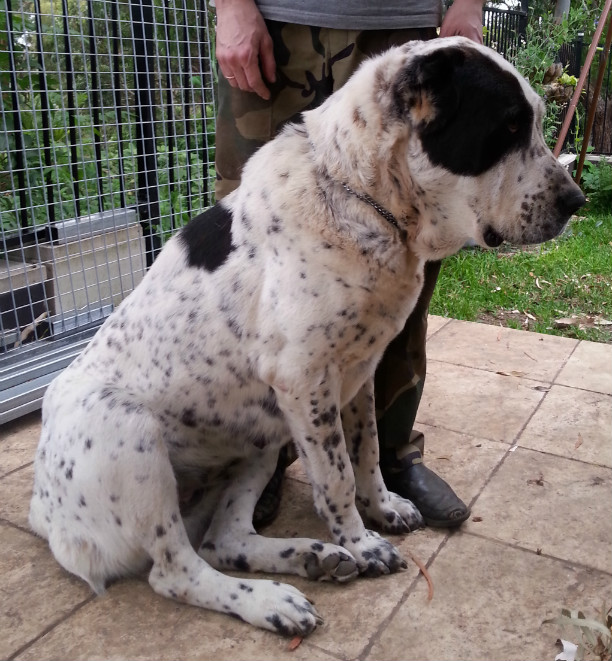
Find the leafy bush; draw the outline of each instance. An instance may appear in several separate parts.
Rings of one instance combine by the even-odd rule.
[[[581,180],[581,185],[589,201],[589,207],[596,210],[612,212],[612,162],[602,157],[597,163],[586,161]]]
[[[551,11],[546,11],[536,3],[530,14],[524,44],[509,58],[517,69],[529,82],[546,102],[546,112],[543,123],[544,133],[547,144],[552,149],[555,145],[562,118],[562,112],[566,104],[555,98],[547,84],[552,82],[562,87],[575,87],[577,80],[561,70],[555,77],[550,78],[550,73],[554,71],[554,65],[562,48],[576,40],[579,32],[588,33],[592,26],[593,20],[597,13],[597,8],[587,1],[573,2],[568,15],[559,22],[555,20]]]

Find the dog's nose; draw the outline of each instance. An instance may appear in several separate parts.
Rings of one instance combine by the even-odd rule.
[[[559,213],[565,217],[569,217],[572,215],[586,203],[586,198],[580,189],[576,185],[570,189],[566,190],[559,195],[556,201],[556,205]]]

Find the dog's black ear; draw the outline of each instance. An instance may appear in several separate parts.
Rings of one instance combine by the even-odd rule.
[[[416,78],[416,82],[422,86],[428,88],[436,88],[447,83],[451,78],[456,68],[462,65],[465,61],[466,56],[464,51],[458,47],[454,46],[433,51],[432,53],[420,57],[414,63],[413,71]]]
[[[441,48],[430,53],[411,60],[408,66],[398,75],[393,88],[393,98],[395,109],[398,115],[402,117],[410,116],[415,124],[430,123],[437,115],[436,108],[443,102],[446,109],[450,109],[456,102],[456,90],[453,84],[453,78],[455,71],[465,62],[465,53],[460,47]]]

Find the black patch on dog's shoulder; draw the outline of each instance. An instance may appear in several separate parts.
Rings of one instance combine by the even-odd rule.
[[[417,126],[424,150],[431,161],[457,175],[478,176],[492,167],[509,153],[526,149],[530,143],[534,116],[533,107],[525,97],[519,81],[515,75],[481,52],[467,48],[452,47],[436,50],[413,61],[397,80],[394,89],[394,100],[398,113],[409,112],[414,99],[419,93],[425,95],[432,107],[431,116]]]
[[[232,213],[221,204],[217,204],[193,219],[180,231],[179,235],[187,253],[187,262],[190,267],[203,268],[211,272],[222,266],[232,251],[236,249],[232,242]]]

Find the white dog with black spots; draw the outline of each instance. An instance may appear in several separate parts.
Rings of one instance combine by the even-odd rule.
[[[59,563],[101,593],[109,580],[150,568],[149,583],[161,595],[221,612],[285,635],[308,635],[322,620],[308,599],[292,586],[274,581],[229,577],[222,570],[276,572],[338,582],[399,571],[406,564],[392,543],[364,526],[364,519],[384,533],[402,533],[422,525],[420,514],[412,504],[387,490],[379,470],[372,374],[386,347],[405,324],[422,288],[424,263],[457,252],[470,238],[483,247],[541,242],[558,235],[585,198],[545,145],[541,131],[543,102],[514,69],[494,52],[460,37],[408,44],[367,61],[341,90],[257,152],[245,167],[241,188],[178,232],[167,244],[141,283],[108,319],[82,354],[51,384],[44,399],[42,434],[37,454],[30,524],[45,539]],[[315,509],[328,525],[330,540],[268,538],[257,534],[252,525],[253,507],[274,470],[280,447],[294,441],[312,485]]]

